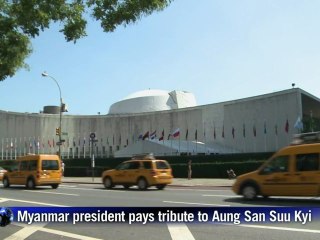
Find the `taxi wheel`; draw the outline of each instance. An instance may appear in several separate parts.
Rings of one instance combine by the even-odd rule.
[[[109,189],[113,187],[113,183],[111,178],[109,177],[105,177],[104,180],[104,184],[105,188]]]
[[[50,186],[54,189],[57,189],[59,185],[60,184],[53,184]]]
[[[125,184],[125,185],[122,186],[126,189],[128,189],[132,186],[130,185]]]
[[[34,189],[35,187],[35,183],[33,179],[31,178],[30,177],[27,181],[26,186],[28,189]]]
[[[257,190],[256,187],[250,184],[245,186],[244,185],[242,192],[243,197],[248,200],[252,200],[252,199],[256,198],[257,194]]]
[[[139,178],[137,183],[139,190],[146,190],[148,188],[148,184],[145,178],[141,177],[142,178]]]
[[[8,188],[10,185],[9,179],[6,177],[3,179],[3,186],[4,188]]]

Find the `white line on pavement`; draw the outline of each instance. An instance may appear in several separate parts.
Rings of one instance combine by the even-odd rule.
[[[34,225],[28,225],[20,223],[12,223],[15,225],[24,228],[3,240],[21,240],[25,239],[32,234],[37,231],[40,231],[58,235],[65,237],[68,237],[83,240],[101,240],[101,239],[89,237],[72,233],[52,229],[44,228],[46,224],[40,224],[38,223]]]
[[[231,206],[229,205],[218,204],[202,203],[198,203],[188,202],[184,202],[168,201],[162,201],[165,203],[174,203],[178,204],[193,205],[197,205],[212,206]]]
[[[230,192],[230,190],[222,189],[205,189],[207,190],[203,189],[187,188],[166,188],[166,190],[175,191],[192,191],[207,192],[221,192],[225,191]]]
[[[70,185],[60,184],[59,187],[71,188],[76,187],[78,186],[76,185]]]
[[[192,234],[188,228],[185,224],[167,224],[168,229],[172,240],[195,240],[195,239]]]
[[[7,201],[11,201],[18,202],[27,203],[40,205],[49,206],[64,207],[68,207],[70,206],[62,205],[54,204],[39,202],[32,201],[22,200],[14,199],[6,198],[2,198],[5,199]]]
[[[33,225],[35,226],[30,225],[27,227],[25,227],[20,230],[16,232],[12,235],[4,239],[5,240],[22,240],[27,238],[31,235],[45,226],[47,224],[39,224],[37,225]]]
[[[42,191],[25,190],[22,191],[37,193],[50,194],[62,195],[73,196],[80,196],[79,194],[75,194],[63,193],[52,192]]]
[[[110,191],[115,192],[120,192],[122,193],[127,191],[120,190],[104,189],[95,189],[83,188],[79,188],[75,187],[73,188],[67,188],[69,189],[73,189],[71,190],[75,189],[77,190],[92,191],[102,191],[106,192]],[[62,187],[60,188],[64,188],[66,187]]]
[[[263,226],[259,225],[249,225],[243,224],[245,225],[234,225],[232,226],[237,226],[251,228],[256,228],[263,229],[274,230],[291,231],[297,232],[314,233],[320,233],[320,230],[306,229],[295,228],[281,227],[265,226],[264,224]]]
[[[201,196],[206,197],[231,197],[242,198],[242,196],[232,195],[218,195],[206,194]]]

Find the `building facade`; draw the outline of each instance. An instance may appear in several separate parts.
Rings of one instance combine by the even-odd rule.
[[[153,141],[153,150],[158,145],[161,150],[169,147],[170,151],[163,152],[159,151],[156,155],[181,154],[205,154],[249,152],[271,152],[291,143],[292,135],[304,131],[319,131],[320,107],[320,99],[298,88],[293,88],[288,90],[237,100],[199,106],[185,107],[166,110],[157,109],[156,111],[127,113],[119,111],[113,107],[111,113],[104,115],[89,116],[79,115],[62,115],[62,137],[65,141],[61,147],[62,158],[77,158],[88,157],[93,153],[101,157],[117,156],[117,153],[144,141]],[[33,113],[23,113],[0,111],[0,159],[13,159],[20,155],[24,155],[28,153],[56,153],[58,148],[57,144],[58,138],[54,133],[59,124],[59,114]],[[90,145],[90,133],[95,133],[97,142]],[[121,110],[129,107],[121,105]],[[140,98],[139,104],[143,104]]]

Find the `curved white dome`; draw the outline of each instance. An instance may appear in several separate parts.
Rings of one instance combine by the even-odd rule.
[[[111,105],[109,110],[109,114],[118,114],[135,113],[148,112],[168,110],[196,106],[196,101],[194,96],[192,93],[184,91],[174,91],[170,92],[162,90],[152,90],[148,89],[150,90],[145,90],[136,92],[129,95],[122,100]]]
[[[144,90],[133,93],[124,98],[123,100],[128,99],[136,98],[140,97],[155,96],[166,96],[170,93],[168,91],[162,90],[154,90],[156,89],[152,90],[151,89],[147,90]]]

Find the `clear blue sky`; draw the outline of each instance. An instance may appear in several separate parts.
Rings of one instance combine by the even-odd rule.
[[[143,18],[137,23],[118,28],[114,33],[104,33],[98,23],[89,19],[88,36],[80,40],[75,44],[66,42],[63,35],[58,32],[60,26],[54,25],[32,41],[33,45],[33,52],[27,60],[31,70],[20,70],[15,76],[0,83],[0,109],[16,112],[39,112],[46,105],[59,105],[59,89],[51,79],[41,77],[41,72],[46,71],[59,81],[62,91],[62,95],[69,108],[69,114],[94,115],[98,112],[106,115],[111,104],[134,92],[147,89],[184,90],[194,93],[199,105],[210,104],[253,96],[291,88],[291,83],[320,98],[320,0],[270,0],[266,1],[248,0],[175,0],[168,8],[161,12]]]

